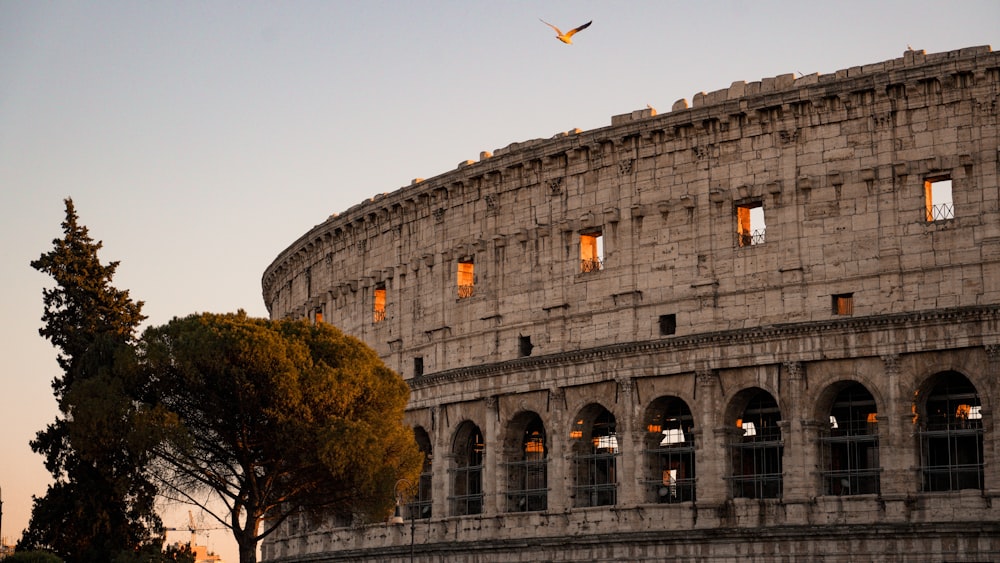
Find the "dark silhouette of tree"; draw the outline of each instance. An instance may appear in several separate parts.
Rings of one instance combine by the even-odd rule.
[[[142,302],[133,302],[127,291],[114,288],[111,282],[119,262],[102,265],[97,255],[103,244],[92,240],[86,227],[79,224],[72,199],[66,199],[66,220],[62,223],[64,238],[53,240],[53,249],[30,264],[53,279],[56,286],[43,290],[44,313],[39,333],[59,350],[57,361],[63,373],[53,379],[52,387],[61,414],[30,443],[33,450],[45,457],[45,466],[55,479],[43,497],[35,498],[29,526],[18,545],[19,549],[45,549],[72,563],[107,562],[120,552],[132,552],[163,540],[152,533],[162,527],[154,511],[155,487],[142,473],[147,457],[144,451],[150,439],[133,430],[138,403],[130,399],[136,384],[135,330],[145,317],[141,313]]]
[[[164,489],[201,507],[231,530],[239,546],[241,563],[256,563],[256,544],[282,524],[288,516],[304,512],[314,517],[385,518],[394,504],[393,487],[398,478],[417,480],[423,460],[410,429],[401,422],[410,391],[403,380],[383,364],[373,350],[329,325],[249,318],[243,311],[235,314],[199,314],[173,320],[164,326],[147,329],[140,344],[150,400],[148,418],[162,423],[166,438],[157,451]]]

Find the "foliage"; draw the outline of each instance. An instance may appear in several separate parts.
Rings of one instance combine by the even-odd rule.
[[[85,226],[80,225],[71,199],[67,199],[63,238],[54,240],[52,250],[30,264],[33,268],[52,277],[56,286],[43,290],[43,326],[38,331],[59,350],[57,361],[63,373],[54,379],[52,386],[61,414],[31,441],[32,449],[45,457],[45,465],[55,480],[42,498],[35,498],[30,523],[18,547],[50,550],[70,563],[106,562],[113,553],[131,552],[157,540],[150,531],[161,526],[153,506],[156,489],[142,473],[146,460],[145,447],[152,438],[133,431],[137,404],[131,398],[136,384],[135,329],[144,318],[141,312],[142,302],[132,302],[127,291],[115,289],[111,284],[118,262],[102,265],[97,255],[103,243],[92,241]]]
[[[3,558],[3,563],[63,563],[63,560],[51,553],[44,551],[32,550],[30,551],[17,551],[13,554]]]
[[[329,325],[249,318],[243,311],[236,314],[204,314],[175,319],[161,327],[147,329],[140,346],[148,384],[149,418],[161,422],[168,438],[156,452],[163,465],[165,487],[203,508],[231,530],[240,547],[241,563],[256,562],[256,543],[279,526],[289,515],[304,511],[314,514],[385,516],[393,504],[393,485],[399,477],[417,480],[422,460],[411,430],[401,423],[409,392],[405,382],[383,364],[373,350]],[[227,509],[217,514],[192,491],[212,491]]]

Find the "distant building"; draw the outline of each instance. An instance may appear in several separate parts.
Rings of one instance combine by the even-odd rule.
[[[428,459],[404,527],[291,518],[261,546],[265,561],[409,561],[462,561],[1000,561],[1000,444],[996,430],[1000,383],[1000,56],[985,46],[937,54],[909,50],[900,58],[815,76],[783,75],[681,100],[666,114],[647,109],[613,117],[609,127],[513,144],[447,173],[365,201],[311,229],[279,255],[263,274],[263,297],[272,317],[327,321],[364,340],[409,381],[412,393],[407,416]]]

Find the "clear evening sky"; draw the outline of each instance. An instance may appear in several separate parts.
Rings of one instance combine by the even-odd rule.
[[[265,317],[260,281],[264,269],[283,249],[314,225],[370,197],[453,169],[459,162],[516,142],[609,125],[611,116],[651,106],[663,114],[679,99],[785,73],[824,73],[900,57],[908,45],[932,53],[985,44],[1000,45],[1000,3],[995,0],[774,2],[702,1],[418,2],[398,1],[258,2],[254,1],[90,2],[0,0],[0,302],[5,321],[0,324],[0,479],[3,535],[14,542],[28,523],[32,495],[42,495],[50,478],[27,442],[57,415],[49,381],[58,373],[54,349],[39,336],[42,288],[51,281],[28,266],[60,236],[64,197],[72,196],[82,223],[104,244],[101,261],[121,260],[114,284],[144,302],[150,325],[195,312],[244,310]],[[594,23],[565,46],[539,18],[567,30],[593,19]],[[212,532],[209,544],[232,563],[238,559],[224,532]],[[185,526],[187,509],[166,519],[167,526]]]

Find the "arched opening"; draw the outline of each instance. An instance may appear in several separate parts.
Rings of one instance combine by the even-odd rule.
[[[864,385],[854,382],[845,382],[837,393],[828,412],[829,428],[820,438],[823,464],[822,474],[825,495],[876,494],[880,492],[879,475],[879,442],[877,408],[874,398]]]
[[[936,375],[929,383],[930,390],[922,404],[918,391],[914,407],[917,413],[918,434],[920,440],[922,485],[924,491],[946,491],[984,488],[983,428],[980,398],[974,385],[962,374],[951,371]]]
[[[510,512],[542,511],[547,509],[547,442],[545,429],[540,416],[532,412],[523,412],[514,418],[508,430],[507,449],[509,460],[505,464],[507,476],[506,510]]]
[[[575,479],[574,490],[574,505],[578,507],[613,505],[617,503],[617,458],[620,454],[615,416],[602,406],[597,404],[590,404],[579,412],[570,434],[572,443]]]
[[[647,477],[645,481],[647,488],[647,501],[659,503],[671,503],[691,501],[695,500],[695,464],[693,430],[694,424],[691,412],[684,401],[676,397],[659,397],[649,407],[645,418],[646,426],[645,451],[647,463]]]
[[[432,514],[432,466],[433,458],[430,437],[424,428],[419,426],[414,429],[415,439],[420,450],[425,455],[415,497],[409,506],[413,518],[430,518]]]
[[[735,411],[740,414],[733,422],[737,430],[732,433],[728,446],[731,464],[731,493],[734,498],[780,498],[782,494],[782,467],[783,445],[780,427],[781,413],[776,401],[768,392],[758,388],[743,390],[735,399],[733,403],[743,403],[744,407]]]
[[[483,436],[478,426],[471,422],[467,421],[462,423],[456,432],[453,447],[454,467],[452,468],[453,494],[450,499],[452,503],[452,514],[457,515],[478,514],[482,512],[483,500],[483,463],[485,451]]]

